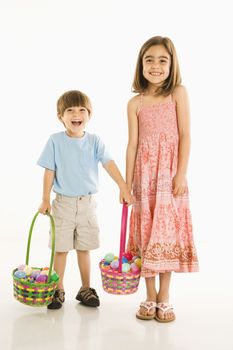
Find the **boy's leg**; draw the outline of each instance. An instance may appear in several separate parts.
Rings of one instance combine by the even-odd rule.
[[[90,253],[89,251],[85,251],[77,250],[77,255],[78,263],[80,274],[81,279],[82,283],[82,287],[87,288],[91,287],[90,286]]]
[[[67,252],[55,252],[54,261],[54,269],[59,276],[60,277],[57,290],[55,291],[52,302],[46,307],[49,309],[60,309],[62,306],[62,304],[65,300],[65,294],[64,290],[63,281],[66,264]]]
[[[58,287],[60,289],[63,291],[64,291],[64,287],[63,282],[64,274],[66,265],[66,261],[68,252],[55,252],[54,261],[54,269],[59,276],[60,277]]]
[[[171,276],[171,272],[164,272],[166,273],[161,273],[159,274],[160,284],[160,288],[157,297],[157,303],[162,303],[169,302],[169,291]],[[158,309],[157,312],[158,317],[161,319],[165,319],[167,320],[172,319],[175,317],[174,313],[171,309],[165,312],[161,311],[163,310]]]
[[[84,251],[80,250],[76,250],[77,254],[78,265],[79,267],[81,280],[82,282],[82,286],[79,291],[76,297],[77,300],[81,301],[84,305],[88,306],[92,306],[94,307],[99,306],[100,302],[99,303],[99,298],[95,290],[96,289],[91,288],[90,285],[90,252],[87,250]]]

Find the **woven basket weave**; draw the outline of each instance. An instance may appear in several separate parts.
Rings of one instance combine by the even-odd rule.
[[[52,245],[50,263],[49,271],[48,276],[48,283],[32,283],[23,279],[18,278],[13,275],[17,269],[17,268],[13,270],[12,274],[13,278],[13,283],[14,297],[20,302],[26,305],[33,306],[45,306],[51,303],[53,296],[58,284],[59,279],[56,281],[52,281],[51,275],[52,273],[52,269],[54,256],[55,246],[55,230],[54,219],[50,214],[46,214],[49,216],[50,220],[51,227]],[[37,212],[32,221],[29,232],[27,248],[26,259],[26,265],[30,264],[29,263],[29,257],[31,238],[34,225],[39,212]],[[36,267],[35,269],[41,270]]]
[[[128,210],[127,205],[123,204],[122,212],[121,227],[120,249],[119,258],[119,265],[118,269],[111,269],[105,267],[102,259],[99,264],[101,272],[102,284],[103,288],[107,293],[114,294],[123,295],[135,293],[137,291],[140,279],[140,272],[134,273],[130,271],[128,272],[122,272],[122,257],[125,250],[126,233],[127,225]]]

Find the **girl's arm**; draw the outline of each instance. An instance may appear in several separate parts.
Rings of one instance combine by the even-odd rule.
[[[128,116],[128,142],[126,156],[126,182],[129,190],[131,193],[132,188],[133,180],[134,169],[138,143],[138,121],[137,117],[138,101],[138,96],[136,96],[129,101],[127,110]]]
[[[178,86],[174,91],[173,95],[176,102],[178,124],[179,138],[178,161],[177,172],[173,179],[173,195],[176,196],[182,195],[185,193],[187,184],[186,183],[186,175],[187,169],[190,150],[190,115],[188,97],[187,92],[184,86]]]
[[[43,193],[42,202],[38,210],[39,210],[40,213],[45,214],[46,214],[46,212],[50,213],[51,209],[50,200],[50,195],[53,184],[54,179],[55,175],[55,171],[49,170],[50,169],[45,169],[44,173],[43,186]]]

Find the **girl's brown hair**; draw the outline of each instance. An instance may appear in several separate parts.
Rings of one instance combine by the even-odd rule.
[[[166,37],[156,36],[146,41],[141,48],[138,56],[135,73],[134,80],[132,86],[132,91],[137,93],[141,93],[145,91],[148,86],[148,81],[144,78],[143,73],[143,66],[142,61],[145,53],[151,46],[158,45],[163,45],[169,54],[171,59],[170,72],[167,78],[159,88],[154,95],[160,95],[167,96],[172,93],[174,89],[177,85],[181,84],[181,78],[179,66],[176,51],[174,45],[170,39]]]
[[[72,107],[79,106],[85,107],[88,111],[89,115],[91,115],[92,109],[91,103],[89,97],[82,92],[77,90],[66,91],[58,100],[57,103],[57,115],[60,120],[63,115],[65,110],[68,108]]]

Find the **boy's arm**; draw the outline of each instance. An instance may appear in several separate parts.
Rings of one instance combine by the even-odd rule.
[[[127,186],[118,168],[113,160],[111,160],[104,164],[103,166],[108,173],[117,184],[120,190],[120,202],[123,203],[123,201],[127,202],[128,206],[129,205],[133,203],[133,199],[131,195],[128,190]]]
[[[50,169],[45,169],[44,173],[43,186],[43,193],[42,202],[38,210],[39,210],[40,213],[45,214],[46,214],[46,212],[50,213],[51,209],[50,200],[50,195],[54,180],[55,175],[55,171],[49,170]]]

